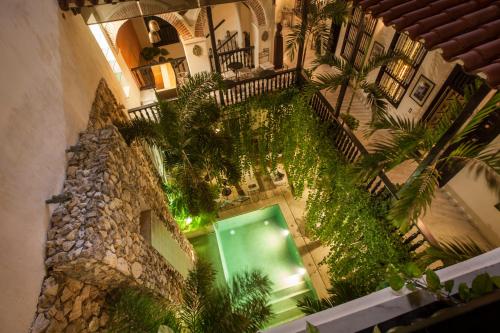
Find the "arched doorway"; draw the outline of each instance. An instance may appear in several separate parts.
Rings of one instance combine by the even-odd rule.
[[[189,76],[189,71],[180,37],[176,28],[169,21],[157,16],[148,16],[129,19],[121,25],[116,33],[115,45],[118,53],[122,55],[128,68],[131,72],[137,85],[141,91],[143,101],[153,101],[157,94],[166,99],[175,97],[178,84]]]

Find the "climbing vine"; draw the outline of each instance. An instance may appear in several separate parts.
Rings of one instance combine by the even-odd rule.
[[[302,196],[304,190],[308,189],[307,201],[306,226],[311,236],[330,248],[330,252],[324,261],[329,267],[332,285],[348,282],[355,285],[359,293],[367,293],[375,290],[384,279],[387,265],[400,266],[410,259],[409,250],[401,243],[397,234],[393,233],[393,228],[385,219],[387,212],[387,203],[371,197],[369,193],[355,181],[351,167],[337,151],[331,139],[332,129],[317,119],[307,102],[307,94],[293,89],[250,100],[246,103],[230,108],[225,112],[232,114],[233,129],[239,140],[235,140],[240,156],[243,170],[258,164],[272,171],[279,162],[285,166],[290,184],[296,197]]]

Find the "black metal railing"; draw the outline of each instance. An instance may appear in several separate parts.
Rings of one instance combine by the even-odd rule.
[[[355,163],[361,156],[369,154],[364,146],[352,132],[343,122],[342,120],[334,116],[335,112],[334,108],[323,95],[321,92],[317,92],[311,99],[310,104],[313,109],[319,118],[323,121],[331,123],[333,128],[332,135],[333,142],[338,150],[349,163]],[[376,177],[369,179],[366,183],[366,188],[373,196],[384,196],[397,198],[397,189],[384,172],[380,172]]]
[[[220,63],[221,67],[221,72],[225,72],[229,70],[228,65],[234,62],[239,62],[243,64],[243,67],[250,68],[255,68],[254,59],[254,46],[249,46],[251,47],[241,48],[234,50],[218,53]],[[212,72],[215,71],[215,61],[212,53],[209,55],[211,67]]]

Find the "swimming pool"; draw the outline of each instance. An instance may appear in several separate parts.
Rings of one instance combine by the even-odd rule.
[[[306,270],[303,265],[299,252],[291,236],[279,205],[275,205],[259,210],[229,218],[218,222],[214,225],[214,233],[197,237],[192,242],[199,256],[210,261],[218,271],[218,281],[228,281],[238,273],[247,270],[259,269],[270,278],[273,284],[273,290],[270,302],[275,316],[267,326],[274,326],[301,317],[302,313],[296,306],[296,302],[307,295],[315,297],[315,293]]]

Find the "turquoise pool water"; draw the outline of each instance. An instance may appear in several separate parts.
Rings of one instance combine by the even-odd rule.
[[[316,296],[306,269],[303,265],[299,252],[291,236],[282,213],[278,205],[269,207],[216,222],[214,228],[215,232],[191,240],[199,256],[211,262],[218,271],[218,281],[228,281],[238,273],[248,270],[259,269],[270,278],[273,284],[273,293],[270,301],[275,316],[268,326],[274,326],[302,316],[301,312],[296,306],[296,302],[307,295]]]

